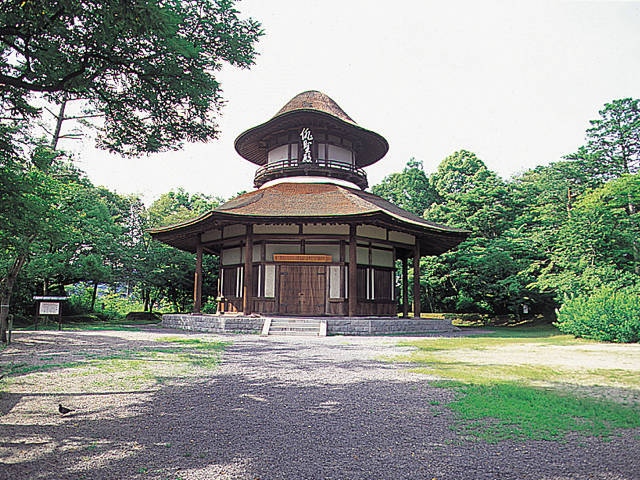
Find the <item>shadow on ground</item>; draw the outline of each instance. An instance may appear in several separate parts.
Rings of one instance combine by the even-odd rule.
[[[303,346],[289,342],[249,340],[236,342],[225,355],[224,365],[210,376],[185,383],[177,379],[150,393],[129,412],[103,410],[97,394],[92,407],[62,418],[52,414],[51,421],[43,425],[9,424],[0,417],[0,479],[317,479],[599,479],[636,480],[640,469],[640,431],[604,442],[597,439],[571,438],[564,442],[504,442],[493,445],[461,438],[450,428],[455,419],[445,405],[455,393],[431,386],[416,376],[397,375],[397,367],[372,360],[339,359],[340,352],[353,347],[345,343],[322,347],[322,353],[314,351],[314,345]],[[5,394],[0,403],[10,408],[20,400]]]

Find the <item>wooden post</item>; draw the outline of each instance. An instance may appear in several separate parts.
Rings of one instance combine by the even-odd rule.
[[[202,302],[203,264],[203,248],[201,243],[199,242],[196,248],[196,263],[194,283],[194,302],[193,313],[201,313]]]
[[[414,296],[413,303],[414,318],[420,318],[421,313],[420,296],[420,247],[418,242],[414,248],[413,267],[414,272],[413,288],[413,292]]]
[[[247,225],[247,229],[245,246],[244,275],[243,298],[243,311],[246,316],[252,313],[253,289],[253,282],[252,278],[253,270],[253,225]]]
[[[349,256],[348,279],[348,316],[357,316],[357,252],[356,229],[356,225],[350,225],[349,244]]]
[[[409,307],[408,290],[409,292],[408,283],[408,261],[406,257],[403,257],[402,260],[402,308],[403,318],[408,318]]]

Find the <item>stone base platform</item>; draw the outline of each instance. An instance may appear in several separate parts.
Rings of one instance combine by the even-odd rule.
[[[325,322],[327,335],[372,335],[433,334],[453,332],[458,329],[447,319],[419,318],[421,319],[388,317],[312,317],[316,320],[320,319]],[[220,315],[196,314],[165,314],[162,318],[162,325],[169,328],[175,328],[193,331],[215,333],[238,333],[257,334],[261,333],[266,320],[289,318],[300,319],[304,317],[248,316],[224,314]]]

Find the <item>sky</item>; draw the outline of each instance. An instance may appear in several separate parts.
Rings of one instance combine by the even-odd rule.
[[[250,69],[225,68],[217,75],[227,102],[218,121],[221,132],[218,139],[206,144],[189,144],[179,151],[128,159],[96,150],[89,138],[77,146],[77,164],[93,182],[122,194],[138,194],[148,204],[165,192],[179,188],[229,199],[241,191],[252,190],[256,166],[240,157],[234,149],[234,139],[247,129],[267,121],[297,93],[314,89],[328,94],[358,125],[384,136],[390,144],[388,155],[367,169],[370,186],[379,183],[386,175],[401,171],[411,157],[422,162],[427,175],[435,171],[442,160],[461,148],[475,153],[488,167],[506,179],[540,165],[558,161],[584,144],[586,128],[608,101],[627,97],[640,98],[640,1],[458,1],[404,0],[380,2],[369,0],[241,0],[236,5],[242,16],[261,21],[265,34],[257,45],[258,57]]]

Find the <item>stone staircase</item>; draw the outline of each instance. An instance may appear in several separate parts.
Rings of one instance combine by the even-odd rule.
[[[266,318],[263,325],[262,336],[271,335],[285,335],[308,336],[326,336],[327,328],[327,324],[326,320],[311,318]]]

